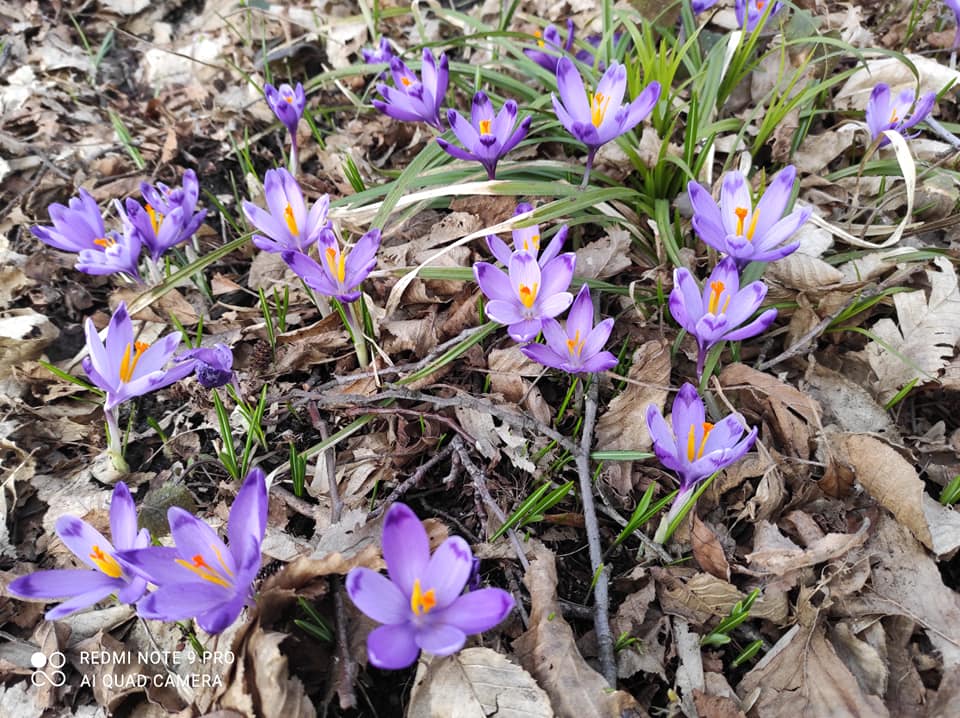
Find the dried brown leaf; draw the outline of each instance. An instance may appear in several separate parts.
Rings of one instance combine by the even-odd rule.
[[[693,511],[693,529],[691,534],[693,555],[699,566],[709,574],[726,581],[730,581],[730,566],[724,554],[723,548],[718,538],[711,529]]]
[[[745,557],[752,567],[766,573],[770,573],[781,577],[798,570],[841,557],[867,541],[870,522],[865,520],[858,531],[852,534],[828,533],[805,548],[801,548],[782,535],[776,525],[761,520],[755,531],[753,551]]]

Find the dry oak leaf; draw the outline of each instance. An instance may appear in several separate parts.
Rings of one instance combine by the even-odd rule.
[[[442,658],[432,656],[420,661],[405,718],[485,718],[489,716],[522,716],[526,718],[553,718],[554,713],[548,696],[525,670],[492,649],[480,647],[465,649],[454,655]]]
[[[524,580],[531,597],[531,610],[528,630],[515,641],[513,646],[522,666],[532,675],[549,696],[557,718],[622,718],[626,716],[646,716],[645,712],[630,695],[622,691],[612,691],[602,676],[589,665],[577,649],[572,629],[561,616],[556,596],[557,578],[554,554],[541,545],[537,545]]]
[[[873,497],[911,531],[918,540],[939,556],[960,547],[960,513],[942,505],[927,494],[915,468],[895,450],[883,441],[868,435],[858,434],[840,434],[833,439],[834,445],[843,460],[853,468],[856,478]]]
[[[761,520],[756,529],[753,552],[747,554],[746,559],[754,569],[779,576],[843,556],[853,549],[864,544],[868,538],[869,520],[865,520],[858,531],[852,534],[830,533],[810,543],[804,550],[782,535],[776,525]]]

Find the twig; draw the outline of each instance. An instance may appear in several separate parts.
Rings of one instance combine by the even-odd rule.
[[[318,506],[310,503],[296,496],[275,482],[270,486],[270,493],[284,501],[285,504],[297,513],[312,519],[317,520],[317,516]]]
[[[575,456],[580,486],[581,500],[583,505],[591,567],[595,581],[594,590],[594,623],[597,640],[601,672],[611,687],[615,687],[617,671],[614,653],[614,643],[609,621],[608,609],[609,595],[609,570],[603,563],[599,528],[593,496],[593,486],[589,460],[597,411],[599,383],[595,375],[585,396],[580,453]]]
[[[410,476],[397,486],[383,501],[380,506],[369,512],[367,518],[368,522],[378,517],[391,505],[402,498],[410,489],[414,487],[439,463],[449,457],[453,450],[453,446],[449,444],[431,457],[431,458],[416,469]]]

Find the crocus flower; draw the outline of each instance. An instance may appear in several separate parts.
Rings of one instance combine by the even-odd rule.
[[[517,104],[512,100],[506,101],[499,112],[495,114],[491,102],[481,90],[474,95],[470,122],[464,119],[459,113],[452,109],[448,111],[448,121],[452,130],[463,145],[464,150],[438,137],[437,142],[445,152],[458,159],[480,162],[486,170],[490,180],[495,179],[496,164],[525,137],[533,120],[529,115],[521,121],[519,127],[515,127],[517,118]]]
[[[56,521],[55,530],[65,545],[90,568],[43,570],[13,580],[7,587],[10,593],[20,598],[34,600],[70,598],[45,614],[46,620],[57,620],[92,605],[115,593],[121,603],[135,603],[143,594],[146,588],[146,581],[133,573],[117,555],[118,550],[145,548],[150,542],[149,532],[145,528],[138,532],[136,508],[127,486],[121,481],[114,486],[109,513],[112,543],[88,523],[74,516],[62,516]]]
[[[181,187],[170,187],[160,181],[153,185],[143,181],[140,186],[142,197],[149,207],[155,212],[165,215],[169,214],[177,207],[182,208],[186,217],[193,218],[196,213],[195,211],[199,196],[199,183],[195,172],[191,169],[184,171]],[[207,212],[203,210],[204,217]]]
[[[349,252],[341,250],[338,240],[332,231],[323,232],[317,242],[318,252],[323,262],[319,263],[303,253],[295,251],[284,251],[281,256],[287,264],[310,287],[323,295],[335,297],[342,302],[348,303],[357,300],[362,294],[357,288],[372,270],[376,264],[376,254],[380,244],[381,234],[379,229],[374,228],[363,235]]]
[[[206,209],[189,216],[186,214],[183,206],[176,206],[167,214],[159,213],[148,203],[145,208],[132,198],[127,198],[125,202],[125,216],[131,228],[127,230],[136,233],[142,243],[147,249],[153,262],[158,262],[168,249],[189,239],[201,225],[206,215]]]
[[[678,473],[681,481],[679,492],[662,526],[666,527],[679,512],[699,483],[712,474],[739,460],[754,444],[757,434],[757,428],[751,429],[746,437],[741,438],[745,429],[745,421],[739,413],[731,414],[715,424],[706,421],[705,408],[693,384],[685,383],[680,389],[672,407],[671,425],[667,424],[658,407],[652,404],[647,407],[646,418],[655,454],[663,466]]]
[[[284,82],[278,88],[269,83],[264,84],[264,92],[268,104],[282,124],[287,128],[294,142],[296,138],[297,127],[304,111],[306,102],[305,92],[302,84],[298,82],[294,88]]]
[[[377,90],[384,100],[373,100],[372,105],[389,116],[402,121],[424,121],[439,130],[443,130],[439,112],[447,90],[449,78],[448,60],[445,54],[441,53],[438,61],[428,48],[424,48],[421,73],[422,81],[411,71],[403,61],[396,57],[390,59],[390,68],[394,83],[394,88],[383,83],[377,84]]]
[[[609,317],[593,327],[594,311],[588,285],[584,284],[570,309],[564,330],[554,318],[543,319],[542,330],[547,344],[534,343],[521,347],[521,351],[530,359],[546,366],[572,373],[599,372],[608,370],[617,364],[617,359],[611,352],[602,350],[613,328],[614,320]]]
[[[401,669],[413,664],[421,650],[439,656],[451,655],[461,649],[468,635],[486,631],[500,623],[512,610],[514,602],[510,594],[499,588],[485,588],[462,593],[473,568],[473,557],[469,545],[460,537],[449,537],[431,556],[427,532],[412,510],[403,504],[395,502],[386,513],[383,526],[382,549],[390,578],[364,567],[352,568],[346,578],[347,593],[358,608],[369,617],[383,624],[370,633],[367,640],[367,652],[370,663],[380,668]]]
[[[176,363],[190,361],[194,364],[197,380],[204,387],[210,389],[226,385],[234,378],[233,366],[233,355],[231,349],[223,343],[217,343],[212,348],[204,347],[195,348],[181,353],[175,358]]]
[[[180,331],[172,332],[151,345],[143,342],[135,341],[132,322],[125,305],[122,301],[112,316],[107,329],[105,341],[101,341],[92,320],[88,318],[85,327],[87,348],[90,354],[81,361],[83,368],[90,380],[98,387],[106,392],[105,408],[108,412],[124,401],[165,387],[189,375],[193,369],[192,363],[176,365],[169,369],[163,368],[178,349],[181,339]]]
[[[719,205],[712,198],[708,190],[694,181],[688,182],[688,190],[693,209],[692,225],[703,242],[733,257],[739,270],[752,261],[769,262],[788,256],[799,247],[799,242],[784,244],[808,219],[812,211],[809,207],[798,209],[785,216],[785,211],[793,189],[796,172],[792,165],[784,168],[773,177],[764,193],[754,209],[746,179],[739,171],[728,172],[724,177]]]
[[[907,131],[926,118],[932,110],[936,96],[934,92],[927,93],[917,99],[915,91],[911,88],[905,88],[893,99],[889,85],[880,82],[872,91],[866,107],[866,123],[874,140],[880,139],[879,147],[890,143],[888,139],[880,134],[888,129],[907,136]]]
[[[597,62],[596,52],[603,38],[603,34],[593,34],[587,37],[586,42],[593,49],[582,49],[576,52],[575,56],[578,61],[591,66],[597,63],[598,71],[603,72],[605,68],[603,61]],[[614,32],[612,39],[612,44],[615,48],[619,44],[620,40],[623,36],[623,32]]]
[[[560,252],[567,236],[568,229],[566,225],[561,226],[545,249],[540,253],[541,238],[538,224],[533,226],[511,230],[515,252],[527,252],[536,257],[541,269]],[[513,253],[505,242],[495,235],[487,235],[486,239],[489,249],[496,259],[508,267]],[[519,203],[516,208],[514,216],[533,211],[532,206],[527,203]]]
[[[778,1],[772,2],[769,0],[735,0],[735,4],[734,8],[736,17],[741,28],[749,32],[753,32],[764,17],[768,19],[778,12],[782,7],[782,3]],[[768,11],[767,8],[770,4],[772,6]]]
[[[268,503],[267,488],[263,471],[255,467],[247,475],[230,510],[227,532],[229,544],[224,543],[210,526],[182,508],[172,507],[167,511],[170,531],[175,543],[175,547],[153,547],[120,552],[119,556],[135,572],[158,587],[137,603],[138,614],[143,618],[167,621],[176,621],[195,617],[200,628],[211,634],[219,633],[231,625],[252,598],[252,586],[261,566],[261,547],[266,527]]]
[[[572,60],[562,57],[558,62],[557,82],[560,98],[552,94],[551,98],[558,118],[571,135],[588,147],[588,155],[584,183],[586,185],[594,157],[600,146],[631,130],[650,114],[660,97],[660,83],[652,82],[629,104],[621,105],[627,86],[626,67],[613,61],[601,78],[594,93],[588,97],[583,81]]]
[[[540,331],[544,319],[554,317],[568,308],[573,300],[572,294],[567,291],[574,272],[576,257],[573,253],[562,254],[554,258],[541,269],[534,255],[527,252],[516,252],[509,258],[508,275],[490,263],[479,262],[474,265],[475,279],[488,300],[485,309],[487,316],[494,321],[507,325],[509,335],[517,342],[532,341]]]
[[[81,188],[78,197],[71,198],[67,206],[57,203],[49,205],[48,212],[54,227],[31,226],[31,231],[38,239],[51,246],[62,251],[77,253],[83,250],[101,250],[107,234],[105,229],[102,215],[96,201],[85,189]]]
[[[698,14],[710,8],[716,4],[717,0],[691,0],[691,9],[694,14]]]
[[[685,268],[674,269],[674,287],[670,294],[669,305],[672,316],[685,330],[696,338],[698,346],[697,374],[702,375],[705,359],[711,347],[722,341],[738,341],[758,335],[767,329],[777,316],[777,309],[768,309],[751,322],[745,323],[757,310],[766,296],[767,287],[760,279],[740,289],[740,280],[735,261],[732,257],[726,257],[717,264],[706,283],[702,291],[691,273]]]
[[[535,30],[534,35],[537,39],[537,48],[524,49],[524,53],[542,67],[556,75],[558,61],[565,53],[569,53],[573,45],[575,27],[572,19],[567,19],[567,37],[565,43],[561,38],[558,28],[551,24],[541,33]]]
[[[373,49],[366,48],[360,49],[364,62],[368,64],[389,63],[391,59],[396,56],[389,42],[386,37],[381,37],[377,47]]]
[[[326,194],[317,199],[308,212],[302,190],[293,175],[284,168],[267,170],[264,182],[264,191],[268,212],[249,201],[243,201],[243,210],[247,220],[266,236],[255,234],[252,242],[261,250],[273,253],[288,251],[306,252],[320,237],[323,232],[331,227],[327,217],[329,198]]]
[[[138,266],[142,244],[138,233],[131,231],[127,231],[122,234],[114,231],[109,231],[101,238],[94,240],[97,246],[93,249],[83,249],[79,250],[75,268],[79,271],[93,275],[106,275],[116,273],[124,273],[141,282]]]

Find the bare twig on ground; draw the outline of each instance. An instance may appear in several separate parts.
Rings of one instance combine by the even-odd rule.
[[[591,567],[594,578],[594,624],[597,639],[601,673],[612,688],[616,685],[616,663],[614,653],[614,643],[609,621],[608,609],[609,597],[609,571],[603,564],[599,528],[593,496],[593,485],[589,459],[597,413],[599,382],[594,376],[585,398],[580,452],[575,456],[579,479],[581,499],[583,505]]]
[[[399,500],[412,488],[418,485],[430,470],[450,456],[453,450],[452,444],[448,445],[435,454],[431,458],[416,469],[410,476],[397,486],[383,501],[380,506],[369,512],[367,518],[368,522],[380,516],[390,505]]]

